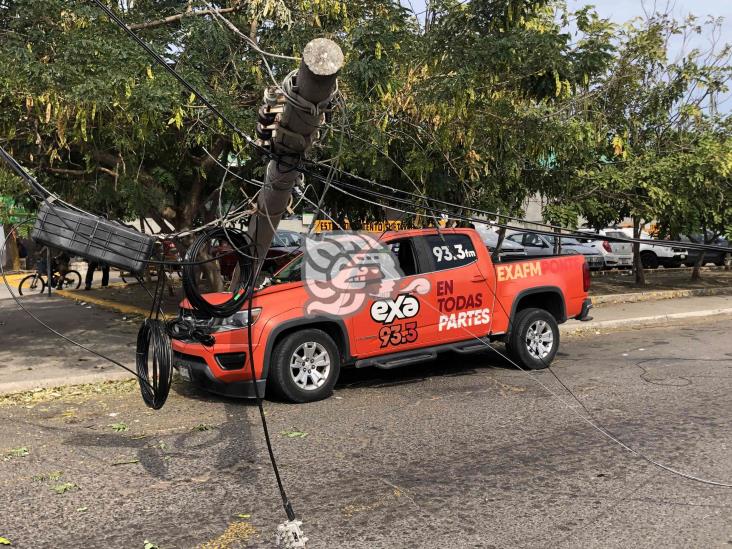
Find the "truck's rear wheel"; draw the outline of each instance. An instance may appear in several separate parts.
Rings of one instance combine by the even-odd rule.
[[[270,385],[279,396],[292,402],[301,403],[320,400],[331,395],[340,371],[340,355],[332,338],[320,329],[306,329],[288,334],[277,343],[272,355],[271,370],[269,376]]]
[[[658,258],[656,254],[652,252],[648,251],[643,251],[645,252],[641,252],[641,261],[643,268],[648,269],[657,269],[660,263]]]
[[[553,361],[559,346],[559,331],[557,322],[553,315],[544,309],[534,308],[530,308],[519,311],[516,315],[512,325],[507,343],[507,349],[512,358],[522,367],[534,370],[546,368]]]

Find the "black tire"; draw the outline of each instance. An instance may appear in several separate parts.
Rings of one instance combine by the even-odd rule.
[[[655,253],[649,251],[645,251],[641,253],[641,261],[643,268],[650,269],[657,269],[659,266],[659,262],[658,258]]]
[[[340,355],[336,344],[328,334],[318,329],[305,329],[285,335],[276,345],[272,354],[271,367],[268,378],[268,383],[278,396],[291,402],[298,403],[312,402],[329,397],[332,393],[340,372]],[[318,387],[312,372],[322,375],[326,368],[305,364],[300,368],[290,366],[293,361],[297,362],[295,355],[305,360],[308,345],[312,345],[314,359],[322,355],[315,353],[326,353],[329,366],[324,380]],[[296,378],[301,378],[301,382],[296,382]],[[302,371],[309,367],[308,372]]]
[[[44,279],[41,277],[33,274],[25,277],[19,282],[18,289],[19,295],[31,295],[35,293],[43,293],[46,286]]]
[[[69,271],[63,278],[63,279],[59,276],[57,284],[58,289],[77,289],[80,287],[82,278],[80,273],[77,271]]]
[[[534,370],[546,368],[551,364],[557,352],[560,343],[558,324],[553,315],[544,309],[534,308],[528,308],[518,312],[514,318],[509,336],[506,343],[506,347],[512,359],[524,368]],[[551,333],[551,343],[549,349],[541,349],[527,341],[533,334],[529,331],[540,327],[542,332],[536,335],[542,336],[544,346],[548,338],[546,334]]]

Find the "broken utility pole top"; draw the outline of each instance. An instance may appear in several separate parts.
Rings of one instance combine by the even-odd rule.
[[[314,75],[327,77],[335,75],[339,71],[343,65],[344,57],[342,50],[336,43],[329,39],[325,38],[318,38],[309,42],[304,49],[302,60],[304,64]]]
[[[287,76],[281,87],[284,92],[285,104],[281,114],[272,119],[271,147],[276,156],[268,163],[264,185],[258,195],[256,211],[249,222],[248,233],[256,246],[256,258],[255,272],[261,268],[281,218],[285,214],[292,195],[292,190],[301,175],[297,168],[317,137],[319,128],[325,120],[325,113],[331,109],[337,88],[337,74],[344,64],[344,53],[335,42],[326,38],[318,38],[309,42],[304,50],[298,71]],[[268,96],[265,92],[265,103]]]

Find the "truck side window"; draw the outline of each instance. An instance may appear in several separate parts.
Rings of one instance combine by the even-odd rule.
[[[396,258],[398,266],[399,266],[405,276],[412,276],[418,273],[416,257],[413,244],[411,239],[402,239],[387,243]]]
[[[424,237],[432,256],[436,271],[439,271],[467,265],[477,260],[477,254],[470,237],[462,234],[447,234],[442,236],[438,235],[431,235]]]

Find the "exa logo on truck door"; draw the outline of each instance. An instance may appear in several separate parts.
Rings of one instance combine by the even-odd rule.
[[[378,337],[381,343],[380,347],[384,348],[390,345],[395,346],[413,343],[419,338],[416,321],[404,323],[392,323],[396,320],[402,320],[414,317],[419,313],[420,303],[416,297],[406,294],[400,294],[396,299],[382,300],[374,302],[370,309],[371,318],[375,321],[383,324],[378,333]]]
[[[387,325],[395,320],[401,320],[413,317],[417,315],[420,308],[419,302],[414,296],[403,294],[398,296],[395,300],[386,300],[376,301],[371,305],[370,313],[373,320]]]

